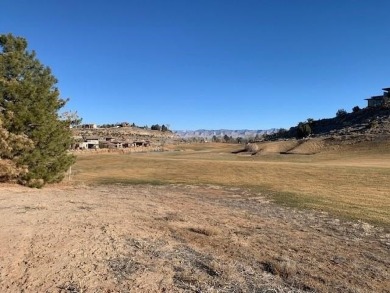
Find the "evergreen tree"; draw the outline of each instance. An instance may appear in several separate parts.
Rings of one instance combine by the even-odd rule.
[[[158,124],[153,125],[151,126],[151,130],[154,130],[161,131],[161,126]]]
[[[303,138],[309,136],[312,132],[312,131],[311,127],[309,123],[304,123],[300,122],[297,127],[297,138]]]
[[[50,68],[41,64],[34,51],[27,51],[27,41],[23,38],[9,34],[0,36],[0,118],[3,122],[3,128],[12,135],[23,135],[33,142],[33,148],[13,155],[10,159],[14,161],[17,166],[25,166],[28,170],[18,178],[21,183],[31,186],[39,187],[46,183],[57,182],[62,179],[64,173],[74,161],[73,156],[69,155],[68,151],[72,138],[70,130],[66,121],[61,121],[58,112],[67,102],[59,97],[59,92],[56,86],[57,80],[52,74]]]
[[[1,118],[0,120],[0,182],[11,181],[19,177],[27,172],[27,168],[23,166],[17,166],[16,162],[13,159],[22,153],[29,150],[33,147],[33,142],[24,135],[17,135],[10,133],[5,129],[3,128]]]

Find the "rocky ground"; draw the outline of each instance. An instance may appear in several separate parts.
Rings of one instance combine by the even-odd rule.
[[[346,222],[332,217],[324,213],[295,210],[278,206],[270,202],[261,194],[256,194],[240,189],[211,186],[124,186],[118,185],[96,186],[59,186],[35,190],[9,185],[0,185],[0,292],[390,292],[390,231],[360,222]]]

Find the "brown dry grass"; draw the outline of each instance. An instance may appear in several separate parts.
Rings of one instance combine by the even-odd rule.
[[[244,189],[210,186],[171,185],[161,186],[142,185],[137,186],[106,185],[102,186],[51,186],[40,190],[0,185],[0,292],[59,292],[63,293],[78,292],[219,292],[223,293],[246,292],[273,292],[277,293],[326,292],[390,292],[390,261],[388,257],[390,242],[390,235],[383,230],[364,223],[339,221],[323,213],[286,208],[270,202],[264,197]]]
[[[0,186],[0,292],[235,292],[390,292],[390,260],[389,205],[390,151],[389,144],[364,143],[356,145],[329,145],[318,140],[297,144],[297,142],[267,143],[259,145],[259,155],[232,154],[238,145],[208,144],[169,146],[171,152],[135,154],[82,154],[73,170],[70,184],[61,184],[40,189],[30,189],[10,184]],[[276,152],[287,148],[295,154],[281,155]],[[373,222],[383,227],[376,227],[356,219]],[[355,220],[351,221],[339,220],[335,215]],[[300,208],[282,207],[279,203]],[[303,155],[314,150],[316,155]]]
[[[238,145],[218,144],[199,144],[171,146],[171,151],[162,153],[79,155],[72,178],[74,182],[95,183],[119,183],[128,184],[147,183],[158,184],[179,183],[200,185],[205,184],[214,184],[226,186],[246,187],[269,196],[277,202],[300,208],[310,208],[329,212],[340,217],[356,219],[390,227],[390,150],[389,143],[363,143],[355,145],[323,147],[323,142],[310,141],[306,149],[314,147],[322,151],[312,155],[302,155],[298,154],[282,155],[268,150],[273,149],[279,150],[297,144],[293,142],[281,142],[279,147],[276,142],[260,144],[259,149],[268,149],[267,154],[252,156],[231,154],[231,151],[239,149]],[[301,144],[300,149],[305,149]]]

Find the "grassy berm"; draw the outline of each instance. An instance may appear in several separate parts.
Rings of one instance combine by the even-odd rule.
[[[352,145],[329,145],[321,140],[311,140],[304,143],[293,141],[262,143],[256,155],[246,153],[232,154],[238,145],[208,144],[168,146],[169,151],[160,153],[106,154],[80,153],[68,183],[38,190],[8,185],[0,186],[0,292],[281,292],[390,292],[390,186],[390,144],[369,142]]]

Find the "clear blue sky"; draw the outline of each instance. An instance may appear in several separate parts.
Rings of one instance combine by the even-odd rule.
[[[126,121],[139,125],[170,124],[172,129],[245,129],[287,128],[309,118],[315,119],[333,117],[338,109],[343,108],[350,112],[354,105],[365,106],[364,98],[382,93],[381,88],[390,86],[390,0],[236,0],[110,0],[69,0],[65,1],[47,0],[0,0],[0,33],[12,33],[26,38],[42,63],[51,67],[59,82],[58,86],[63,97],[71,98],[66,108],[78,111],[85,123],[110,123]]]

